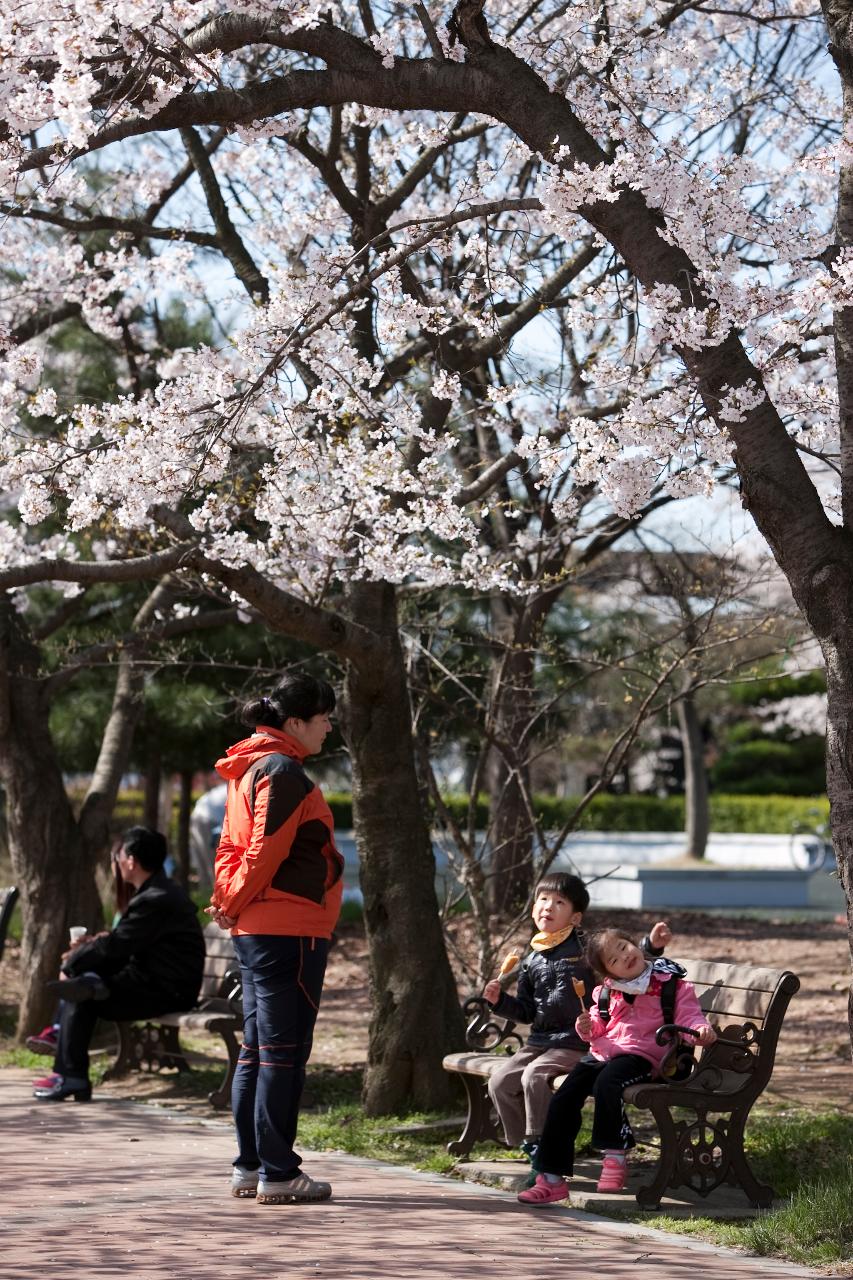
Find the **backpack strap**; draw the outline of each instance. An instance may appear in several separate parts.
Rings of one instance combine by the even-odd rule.
[[[610,1011],[611,991],[608,986],[602,984],[597,1003],[599,1015],[604,1025],[608,1023],[610,1019]]]
[[[663,985],[661,989],[661,1004],[664,1024],[673,1024],[675,1020],[675,1007],[678,983],[682,979],[677,975],[673,974]]]

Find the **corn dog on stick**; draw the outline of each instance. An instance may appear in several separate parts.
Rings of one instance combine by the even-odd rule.
[[[516,953],[512,952],[506,956],[501,964],[499,972],[499,977],[505,977],[515,969],[519,962],[519,957]]]
[[[585,984],[583,980],[572,977],[572,983],[575,993],[581,1000],[585,994]]]

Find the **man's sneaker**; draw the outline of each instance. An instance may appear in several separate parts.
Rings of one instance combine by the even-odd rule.
[[[305,1173],[300,1173],[295,1178],[285,1182],[268,1182],[261,1178],[258,1182],[256,1199],[258,1204],[279,1204],[328,1200],[332,1193],[331,1185],[327,1182],[315,1180]]]
[[[517,1198],[522,1203],[540,1206],[559,1202],[569,1198],[569,1187],[565,1179],[561,1178],[555,1182],[549,1182],[543,1174],[539,1174],[533,1187],[518,1193]]]
[[[601,1174],[596,1188],[598,1192],[616,1192],[624,1190],[626,1178],[627,1169],[625,1160],[610,1156],[604,1156]]]
[[[56,1084],[60,1082],[62,1078],[59,1074],[55,1072],[46,1077],[32,1080],[32,1087],[35,1089],[51,1089]]]
[[[257,1191],[259,1176],[259,1170],[249,1170],[235,1164],[232,1168],[231,1183],[231,1194],[238,1198],[255,1197]]]
[[[46,1088],[42,1088],[37,1086],[33,1088],[33,1097],[42,1102],[55,1102],[64,1101],[71,1096],[75,1102],[91,1102],[91,1085],[88,1080],[81,1077],[65,1077],[57,1075],[53,1084]]]
[[[44,1055],[54,1056],[56,1051],[58,1038],[54,1025],[50,1024],[43,1029],[39,1034],[28,1037],[25,1042],[27,1048],[32,1052]]]

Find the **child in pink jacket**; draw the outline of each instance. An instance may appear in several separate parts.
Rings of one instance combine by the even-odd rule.
[[[583,1104],[591,1094],[594,1098],[592,1145],[604,1153],[598,1191],[618,1191],[624,1188],[626,1173],[625,1151],[635,1145],[622,1100],[625,1087],[654,1078],[669,1047],[656,1044],[655,1033],[664,1022],[660,992],[666,982],[677,982],[672,1022],[697,1031],[696,1042],[703,1047],[715,1043],[716,1033],[701,1011],[693,986],[682,978],[683,969],[665,958],[650,960],[626,933],[610,929],[591,936],[585,954],[590,965],[605,981],[594,990],[592,1007],[575,1021],[576,1032],[590,1044],[590,1052],[578,1063],[551,1101],[535,1161],[537,1176],[534,1186],[518,1194],[519,1201],[540,1206],[568,1198],[569,1188],[566,1179],[573,1171],[574,1143],[580,1127]],[[607,1019],[599,1010],[599,994],[606,988],[610,996]]]

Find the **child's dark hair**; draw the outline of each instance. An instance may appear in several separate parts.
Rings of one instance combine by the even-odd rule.
[[[537,883],[534,894],[534,898],[544,891],[548,891],[559,895],[571,902],[576,912],[583,913],[588,909],[590,899],[588,890],[581,879],[574,875],[559,872],[546,875]]]
[[[331,712],[337,703],[333,687],[325,681],[303,673],[285,675],[267,696],[251,700],[242,706],[240,716],[243,723],[250,727],[261,725],[280,730],[288,718],[294,717],[306,721],[317,715]]]
[[[602,957],[606,947],[614,941],[621,939],[633,944],[637,945],[635,938],[630,934],[614,928],[608,928],[594,933],[587,938],[585,946],[585,958],[590,968],[602,979],[610,976],[604,965]]]

